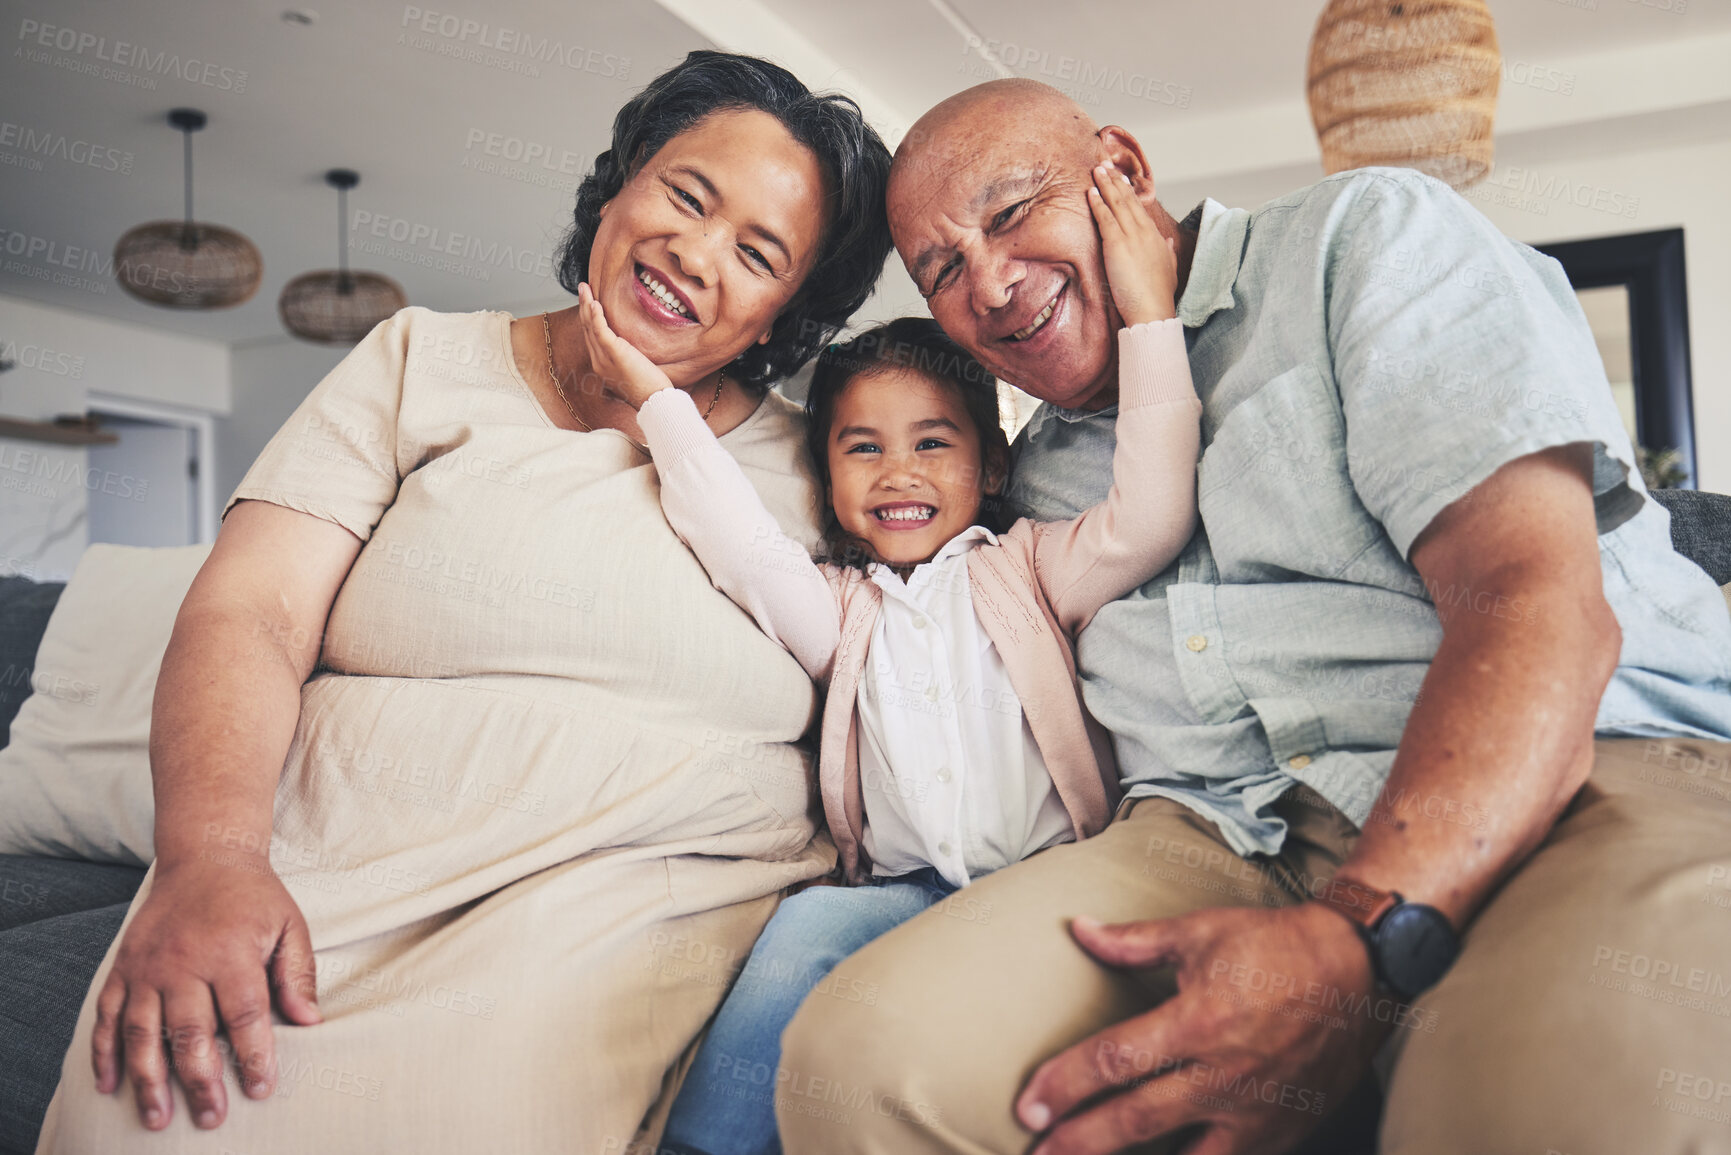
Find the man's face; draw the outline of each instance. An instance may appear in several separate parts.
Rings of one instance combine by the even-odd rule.
[[[1066,408],[1099,407],[1115,397],[1117,314],[1108,291],[1100,241],[1087,201],[1092,166],[1104,157],[1094,136],[1045,143],[1010,116],[982,115],[941,129],[936,138],[903,146],[916,150],[899,161],[889,192],[888,215],[898,251],[940,326],[996,375],[1036,397]]]

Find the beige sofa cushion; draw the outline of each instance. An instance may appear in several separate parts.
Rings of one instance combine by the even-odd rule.
[[[0,752],[0,852],[146,865],[153,859],[153,802],[148,752],[150,716],[157,674],[180,603],[210,546],[155,549],[100,544],[89,546],[57,604],[38,650],[32,681],[33,691],[12,723],[10,744]]]

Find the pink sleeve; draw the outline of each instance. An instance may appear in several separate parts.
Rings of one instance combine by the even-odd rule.
[[[686,391],[670,388],[653,394],[639,410],[639,421],[660,477],[662,508],[672,528],[707,570],[714,585],[753,617],[765,634],[790,652],[813,679],[826,683],[839,641],[839,607],[828,581],[803,547],[783,532],[736,461],[719,443]]]
[[[1061,624],[1074,635],[1100,608],[1139,586],[1168,566],[1188,542],[1197,521],[1195,489],[1201,407],[1192,383],[1182,323],[1177,318],[1125,328],[1119,332],[1119,402],[1111,488],[1105,500],[1072,520],[1043,524],[1036,529],[1035,570]]]

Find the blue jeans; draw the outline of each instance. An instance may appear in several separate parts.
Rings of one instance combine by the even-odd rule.
[[[875,989],[832,973],[838,962],[949,895],[955,889],[930,867],[910,874],[880,879],[859,887],[814,886],[783,901],[756,943],[740,975],[713,1022],[670,1113],[660,1151],[674,1155],[781,1155],[774,1106],[777,1092],[796,1093],[801,1073],[779,1071],[780,1036],[809,992],[866,1004],[875,1000]]]

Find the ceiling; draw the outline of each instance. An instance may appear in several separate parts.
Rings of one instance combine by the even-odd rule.
[[[1320,0],[1100,0],[1055,6],[1043,0],[513,0],[401,3],[378,0],[304,0],[311,24],[283,19],[291,0],[2,0],[13,43],[0,64],[0,293],[233,344],[286,341],[274,309],[280,287],[298,273],[335,264],[336,206],[320,177],[331,166],[359,169],[363,183],[350,197],[352,262],[398,279],[412,302],[440,309],[530,309],[562,298],[546,263],[569,212],[572,188],[603,144],[616,107],[654,74],[714,38],[751,51],[727,32],[780,25],[769,51],[818,86],[840,75],[869,89],[868,113],[892,134],[938,99],[1005,70],[1066,86],[1096,118],[1146,132],[1295,100],[1302,91],[1305,49]],[[132,224],[180,215],[182,146],[164,116],[183,104],[205,109],[211,124],[195,138],[195,215],[247,233],[264,253],[265,280],[254,300],[231,310],[193,314],[133,302],[105,273],[115,241]],[[1697,0],[1681,15],[1625,0],[1492,0],[1505,59],[1535,65],[1731,30],[1731,1]],[[74,163],[95,145],[98,165]]]

